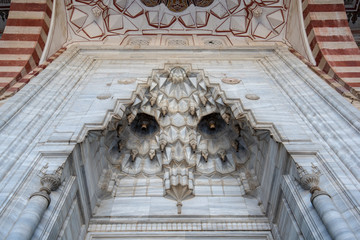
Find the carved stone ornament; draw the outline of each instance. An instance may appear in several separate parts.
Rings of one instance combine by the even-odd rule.
[[[52,191],[58,190],[57,189],[61,184],[60,176],[59,176],[55,174],[47,174],[43,176],[40,181],[43,186],[44,187]]]
[[[259,100],[260,98],[258,95],[254,94],[246,94],[245,97],[250,100]]]
[[[318,186],[319,184],[319,180],[320,172],[318,168],[314,165],[312,165],[312,170],[313,168],[312,174],[307,171],[301,166],[297,164],[296,165],[300,178],[300,184],[304,190],[309,190],[311,194],[311,199],[310,197],[311,203],[318,196],[323,195],[327,195],[328,197],[332,197],[325,191],[321,190],[322,189]]]
[[[106,157],[113,168],[113,172],[134,176],[141,174],[162,176],[164,185],[164,197],[177,201],[176,202],[179,215],[184,200],[194,197],[194,174],[206,175],[217,174],[223,175],[232,174],[238,174],[243,171],[250,157],[250,152],[247,147],[254,143],[252,139],[264,137],[251,129],[245,118],[238,120],[234,117],[231,109],[225,101],[224,95],[220,90],[218,85],[211,86],[202,71],[192,71],[190,66],[185,66],[166,66],[164,70],[156,70],[145,85],[138,88],[134,95],[132,102],[127,106],[122,118],[115,116],[101,135],[105,137],[103,141],[106,149]],[[271,136],[264,133],[265,137]]]
[[[174,165],[174,166],[165,168],[164,180],[165,190],[166,192],[165,197],[175,200],[177,203],[178,214],[181,214],[182,201],[195,197],[193,193],[194,187],[194,178],[193,174],[192,169],[188,169],[187,167],[178,166]]]
[[[44,169],[46,169],[47,165],[43,167],[40,171],[43,175],[40,180],[42,186],[39,190],[39,191],[34,193],[29,197],[31,198],[35,196],[39,196],[43,197],[47,200],[48,204],[49,205],[51,201],[50,194],[52,191],[56,191],[59,187],[61,184],[61,177],[64,166],[64,164],[57,168],[57,170],[52,174],[44,174]]]
[[[136,80],[135,78],[129,78],[127,79],[120,79],[116,82],[119,84],[125,84],[123,85],[131,84],[137,81]]]
[[[303,189],[308,190],[314,190],[312,189],[318,188],[319,182],[319,172],[308,173],[303,167],[297,164],[296,165],[300,178],[300,185],[301,185]],[[310,191],[312,192],[314,191]],[[319,189],[320,191],[320,188]]]
[[[154,7],[162,3],[164,3],[168,8],[170,10],[174,12],[181,12],[185,10],[192,4],[193,4],[198,7],[205,7],[210,6],[213,2],[215,0],[141,0],[142,3],[148,7]]]
[[[230,84],[237,84],[241,83],[241,80],[236,78],[224,78],[221,80],[223,83]]]

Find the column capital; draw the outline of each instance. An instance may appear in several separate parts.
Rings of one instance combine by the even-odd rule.
[[[301,166],[296,163],[296,167],[298,171],[300,178],[300,185],[301,185],[303,189],[308,190],[312,193],[317,190],[321,190],[319,186],[319,180],[320,182],[319,175],[320,175],[318,171],[316,172],[310,173],[307,171]]]
[[[41,179],[40,181],[43,187],[44,188],[45,188],[47,192],[56,191],[61,184],[61,179],[59,175],[55,174],[45,174]]]

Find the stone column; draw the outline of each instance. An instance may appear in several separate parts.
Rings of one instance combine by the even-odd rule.
[[[332,200],[330,195],[326,192],[321,190],[319,186],[319,173],[311,173],[311,174],[304,170],[301,166],[297,165],[300,177],[300,183],[305,190],[309,190],[311,194],[311,202],[327,229],[331,237],[336,240],[349,240],[356,239],[355,235],[351,230],[346,222],[340,213],[336,208]]]
[[[62,172],[63,166],[62,166],[53,174],[46,174],[41,178],[41,182],[42,186],[39,191],[34,193],[31,195],[27,204],[14,225],[6,240],[24,240],[31,239],[34,232],[42,218],[42,217],[45,212],[51,201],[50,196],[51,191],[57,190],[61,183],[60,177]]]

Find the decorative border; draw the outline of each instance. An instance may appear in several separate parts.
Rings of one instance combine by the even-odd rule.
[[[146,232],[142,233],[120,232],[106,232],[88,233],[86,240],[107,239],[116,239],[120,238],[131,239],[167,239],[179,239],[179,237],[182,239],[244,239],[264,240],[265,239],[272,240],[273,238],[271,231],[222,231],[216,232],[212,231],[204,232],[187,232],[177,231],[175,232],[162,232],[158,233]]]
[[[253,222],[236,222],[229,220],[227,221],[209,222],[208,218],[205,222],[200,221],[192,222],[194,221],[185,221],[178,218],[178,221],[164,222],[149,222],[125,223],[103,224],[90,224],[88,230],[90,232],[99,232],[103,231],[110,232],[116,232],[125,231],[129,232],[162,231],[270,231],[271,227],[269,223],[263,222],[259,223]]]

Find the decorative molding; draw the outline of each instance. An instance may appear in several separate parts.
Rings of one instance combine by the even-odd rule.
[[[208,221],[202,222],[201,220],[192,222],[184,221],[179,220],[175,222],[163,222],[159,221],[155,222],[153,221],[149,223],[141,221],[137,223],[118,223],[108,224],[94,223],[90,224],[88,228],[89,232],[100,232],[104,229],[108,229],[112,232],[130,232],[134,231],[139,232],[167,231],[270,231],[271,229],[270,225],[267,221],[267,219],[256,219],[259,223],[234,221],[234,219],[227,219],[224,221],[219,220],[215,218],[212,223]]]
[[[310,123],[326,141],[326,142],[334,151],[357,180],[359,180],[360,178],[358,167],[353,167],[353,161],[358,158],[358,154],[350,148],[354,142],[349,140],[347,137],[349,133],[344,134],[338,131],[332,133],[338,137],[335,138],[328,138],[327,136],[330,130],[326,129],[336,129],[332,122],[325,122],[329,119],[329,115],[325,121],[324,116],[315,113],[319,110],[312,102],[317,102],[318,96],[313,94],[311,98],[302,96],[296,97],[298,93],[294,84],[299,81],[292,79],[291,82],[282,74],[278,74],[274,79],[285,92],[290,99],[292,99],[296,106]],[[351,109],[342,100],[331,97],[332,93],[327,89],[320,86],[318,81],[314,77],[315,73],[305,71],[304,69],[292,67],[289,62],[291,60],[283,54],[285,50],[277,49],[279,60],[275,60],[272,56],[265,61],[262,61],[264,67],[272,77],[274,73],[279,71],[280,65],[276,66],[276,63],[280,63],[280,61],[285,61],[284,63],[291,68],[300,79],[304,79],[305,83],[315,89],[328,103],[327,108],[336,110],[341,113],[341,117],[337,122],[341,121],[351,129],[354,129],[354,134],[358,134],[360,130],[360,116],[356,109]],[[322,123],[326,123],[326,125],[320,124]],[[338,123],[334,124],[337,126]]]
[[[227,240],[228,239],[243,239],[266,240],[272,240],[273,238],[271,231],[253,230],[255,231],[222,231],[210,230],[214,227],[209,226],[209,230],[201,231],[197,232],[195,231],[191,232],[187,230],[180,231],[176,230],[173,232],[164,232],[159,233],[149,232],[140,232],[135,235],[140,238],[145,240],[150,239],[172,239],[176,238],[180,236],[184,236],[184,238],[199,239],[209,239],[214,238]],[[89,232],[88,237],[92,240],[109,239],[113,239],[120,236],[124,238],[130,238],[134,237],[133,232],[119,232],[113,231],[109,232],[105,229],[112,229],[113,225],[102,225],[100,232]],[[144,229],[148,225],[143,225]],[[187,224],[182,225],[186,228]],[[130,225],[131,228],[134,225]]]
[[[347,99],[352,104],[359,109],[360,109],[360,99],[349,90],[342,85],[332,77],[331,77],[322,70],[317,66],[316,66],[311,63],[304,57],[294,49],[289,47],[289,51],[292,53],[307,65],[314,72],[333,88],[340,94]]]

